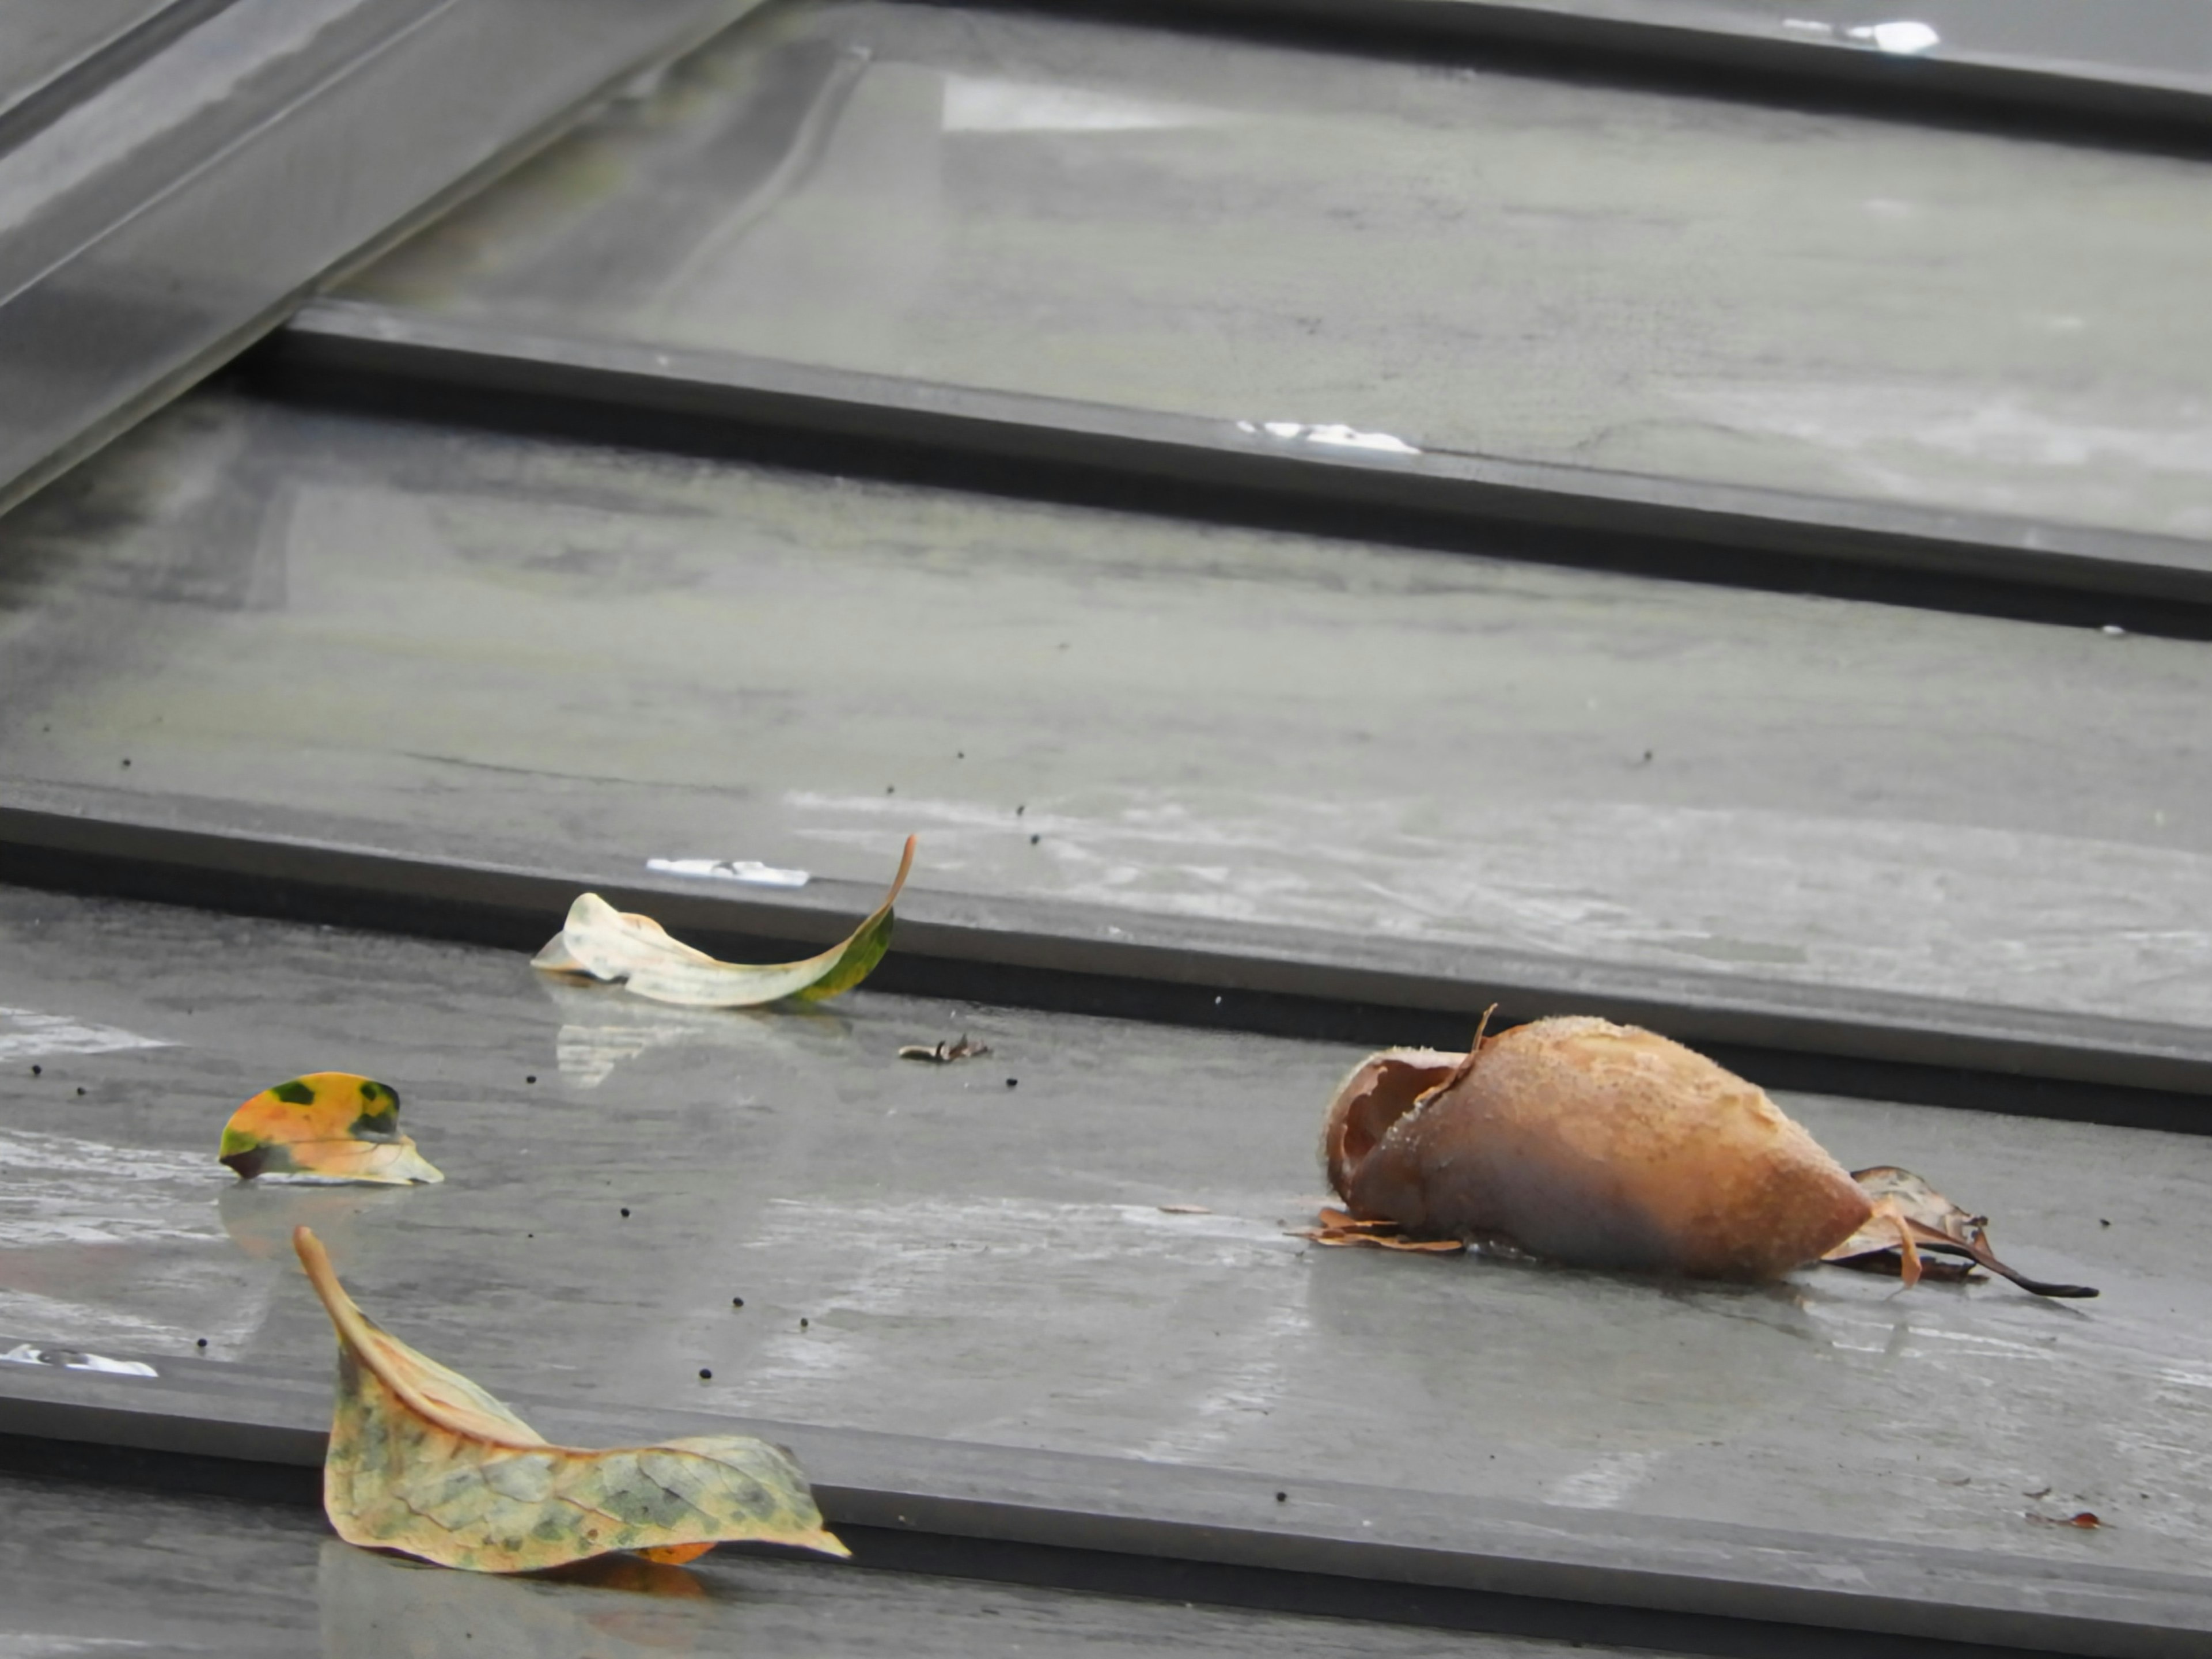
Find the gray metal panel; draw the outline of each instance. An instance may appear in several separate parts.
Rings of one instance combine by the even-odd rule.
[[[1377,540],[1462,542],[1521,556],[1782,587],[1833,588],[1910,602],[2203,638],[2212,623],[2212,542],[1445,452],[1372,452],[1253,428],[1253,422],[1126,409],[743,356],[532,335],[480,320],[454,321],[358,301],[322,301],[297,313],[262,362],[270,383],[310,404],[337,404],[364,393],[390,408],[454,411],[454,393],[505,394],[505,405],[470,404],[465,418],[529,425],[565,409],[568,426],[607,440],[714,451],[719,442],[788,451],[805,434],[822,440],[819,464],[859,469],[878,450],[965,482],[981,461],[988,484],[1054,499],[1063,492],[1148,505],[1147,486],[1183,487],[1167,503],[1208,518],[1289,518],[1317,509]]]
[[[95,815],[237,836],[291,836],[422,861],[642,878],[650,856],[741,856],[872,884],[909,830],[923,836],[918,886],[1008,933],[1186,943],[1212,960],[1281,958],[1437,980],[1458,1007],[1494,974],[1624,995],[1638,978],[1681,1009],[1759,1000],[1814,1018],[1826,990],[1885,1028],[1911,1030],[1911,1003],[2024,1010],[2013,1034],[2066,1031],[2065,1018],[2212,1028],[2212,778],[2204,759],[2212,656],[2189,643],[1533,567],[301,410],[213,392],[190,399],[0,526],[0,776],[69,787]]]
[[[1518,952],[1428,947],[1280,927],[1258,930],[1058,902],[976,897],[916,886],[900,900],[899,957],[879,975],[884,982],[939,998],[982,994],[1021,1006],[1079,1006],[1237,1030],[1334,1035],[1381,1042],[1461,1042],[1489,1007],[1505,1023],[1561,1012],[1597,1013],[1726,1051],[1731,1063],[1765,1083],[2118,1124],[2212,1133],[2212,1030],[2174,1025],[1692,972],[1664,973]],[[425,937],[536,947],[578,890],[596,890],[732,957],[782,958],[836,942],[878,897],[863,882],[814,881],[802,898],[575,864],[524,865],[379,849],[343,836],[374,829],[269,808],[240,815],[192,800],[142,803],[100,792],[15,783],[0,801],[0,878],[82,892],[149,897],[246,915],[292,917]]]
[[[1796,1650],[1815,1631],[1838,1630],[2112,1659],[2183,1659],[2212,1639],[2212,1581],[2203,1575],[2026,1559],[1706,1522],[1657,1522],[1598,1510],[1443,1500],[1432,1494],[1315,1480],[959,1444],[694,1412],[627,1413],[510,1397],[509,1403],[562,1444],[621,1444],[690,1435],[752,1433],[792,1448],[807,1469],[830,1525],[1265,1570],[1768,1625],[1761,1638]],[[0,1432],[165,1450],[222,1449],[216,1455],[319,1464],[328,1389],[310,1379],[188,1363],[160,1378],[123,1381],[0,1365]],[[1736,1644],[1691,1644],[1655,1619],[1652,1645],[1736,1652]],[[832,1596],[842,1577],[833,1569],[807,1575]]]
[[[0,13],[0,148],[4,148],[15,115],[24,103],[70,73],[80,70],[170,13],[204,16],[212,7],[191,0],[29,0]]]
[[[680,1659],[684,1656],[834,1654],[860,1659],[968,1659],[1018,1654],[1137,1659],[1166,1651],[1195,1659],[1434,1659],[1437,1633],[1256,1613],[1152,1605],[1092,1595],[953,1581],[720,1552],[681,1570],[620,1557],[555,1577],[504,1577],[435,1570],[339,1543],[313,1510],[0,1475],[0,1646],[33,1656],[89,1654],[305,1655],[339,1659],[465,1655],[472,1659]],[[1566,1659],[1563,1644],[1462,1637],[1449,1649],[1471,1659]]]
[[[744,0],[670,0],[459,4],[448,0],[236,0],[159,52],[102,86],[0,155],[0,356],[9,393],[0,410],[0,504],[15,499],[264,331],[331,270],[507,163],[638,68],[687,46],[748,8]]]
[[[1347,428],[1421,450],[1837,495],[2199,539],[2212,533],[2212,434],[2201,401],[2212,344],[2197,293],[2212,256],[2212,171],[2196,160],[2083,149],[1541,76],[1361,56],[1027,13],[840,1],[779,10],[694,56],[653,100],[611,113],[356,280],[350,294],[521,331],[763,356],[931,382],[1287,428],[1292,446]]]
[[[1173,1466],[1252,1476],[1196,1491],[1271,1496],[1335,1482],[1397,1492],[1395,1514],[1534,1562],[1579,1540],[1673,1540],[1674,1569],[1733,1528],[1823,1534],[1830,1563],[1903,1562],[1920,1547],[2036,1560],[2057,1581],[2123,1567],[2201,1577],[2212,1522],[2212,1319],[2201,1267],[2212,1140],[1798,1096],[1785,1103],[1846,1163],[1903,1162],[1994,1219],[1999,1247],[2027,1273],[2102,1287],[2100,1299],[2057,1305],[2002,1284],[1918,1287],[1823,1268],[1764,1289],[1644,1281],[1503,1261],[1315,1249],[1286,1235],[1318,1202],[1312,1145],[1322,1103],[1356,1048],[909,999],[867,988],[811,1011],[687,1013],[605,988],[541,983],[524,956],[131,904],[0,893],[0,1133],[8,1173],[0,1330],[35,1341],[151,1358],[170,1376],[233,1359],[322,1376],[331,1338],[289,1250],[294,1224],[313,1225],[374,1317],[498,1393],[546,1401],[549,1431],[584,1413],[721,1413],[808,1425],[831,1486],[910,1491],[837,1461],[849,1430],[957,1443],[933,1468],[949,1483],[979,1446],[1134,1460],[1113,1482],[1072,1470],[1045,1508],[1090,1513],[1120,1492],[1176,1491]],[[213,1158],[221,1123],[250,1091],[329,1066],[383,1078],[446,1184],[403,1191],[239,1182]],[[969,1030],[994,1054],[941,1069],[896,1058],[896,1046]],[[1770,1584],[1853,1589],[1786,1551]],[[2107,1523],[2094,1534],[2045,1522],[2087,1508]]]

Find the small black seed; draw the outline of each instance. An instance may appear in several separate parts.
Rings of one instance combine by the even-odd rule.
[[[1018,1079],[1009,1077],[1006,1081],[1006,1086],[1010,1089],[1015,1088],[1018,1085]]]
[[[197,1340],[197,1347],[204,1349],[209,1346],[208,1340],[204,1337]]]
[[[805,1329],[809,1328],[809,1320],[805,1317],[802,1316],[799,1322],[800,1329]]]
[[[86,1090],[81,1085],[76,1088],[76,1095],[82,1097],[86,1093]]]
[[[121,762],[122,768],[129,768],[131,764],[131,761],[127,757],[124,757]]]
[[[1022,816],[1025,811],[1025,804],[1017,806],[1016,812],[1017,816]]]
[[[2106,1227],[2110,1227],[2112,1224],[2109,1219],[2100,1218],[2100,1226]]]
[[[1041,841],[1041,835],[1033,833],[1030,837],[1030,845],[1037,845]]]
[[[620,1215],[626,1218],[629,1217],[631,1212],[629,1207],[623,1207],[620,1211]]]
[[[732,1297],[732,1307],[741,1310],[745,1304],[743,1297]]]
[[[30,1068],[30,1074],[35,1077],[42,1075],[42,1066],[34,1063]]]
[[[537,1074],[526,1074],[526,1084],[534,1085],[538,1080]]]
[[[713,1374],[710,1368],[702,1367],[698,1372],[698,1376],[701,1380],[710,1380]]]
[[[1275,1495],[1275,1500],[1279,1503],[1284,1503],[1287,1501],[1287,1493],[1279,1490]]]

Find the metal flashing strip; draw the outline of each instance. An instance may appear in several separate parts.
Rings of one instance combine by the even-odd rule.
[[[233,0],[156,52],[95,86],[0,155],[0,215],[12,228],[0,247],[0,359],[14,396],[0,411],[0,508],[20,498],[265,332],[318,283],[505,168],[638,72],[689,48],[749,9],[757,0],[624,0],[624,4],[454,3],[449,0]]]
[[[1937,1001],[1881,991],[1343,935],[1291,927],[1255,928],[1031,899],[999,900],[911,889],[901,901],[896,947],[875,976],[883,988],[931,995],[1343,1041],[1460,1044],[1489,1004],[1508,1022],[1560,1012],[1595,1012],[1661,1029],[1768,1085],[2196,1133],[2212,1133],[2212,1030],[2059,1012]],[[826,879],[789,892],[395,850],[334,837],[326,821],[255,808],[251,828],[219,805],[12,782],[0,807],[0,880],[535,951],[579,891],[592,888],[719,953],[742,958],[817,949],[839,937],[879,896],[865,884]]]
[[[1727,1653],[1870,1651],[1868,1636],[1938,1644],[1932,1652],[2006,1650],[2153,1659],[2202,1652],[2212,1635],[2212,1578],[1948,1548],[1304,1480],[1290,1476],[992,1446],[689,1413],[623,1413],[520,1398],[511,1402],[562,1443],[636,1444],[641,1437],[749,1432],[791,1447],[809,1471],[829,1522],[853,1532],[859,1564],[986,1577],[1044,1577],[1060,1552],[1153,1565],[1153,1573],[1124,1572],[1116,1589],[1188,1599],[1209,1593],[1208,1568],[1243,1574],[1239,1599],[1307,1610]],[[38,1364],[0,1365],[0,1463],[26,1464],[58,1443],[197,1461],[201,1479],[220,1478],[222,1465],[311,1468],[322,1462],[331,1394],[327,1380],[217,1362],[155,1358],[152,1378]]]
[[[1336,50],[1366,44],[1386,50],[1527,54],[1538,71],[1662,75],[1693,81],[1700,90],[1765,101],[1838,101],[1892,118],[2001,125],[2068,141],[2113,143],[2201,153],[2212,143],[2212,55],[2205,52],[2201,22],[2183,5],[2114,7],[2021,20],[2019,6],[1938,3],[1888,12],[1860,4],[1808,8],[1686,0],[979,0],[1012,9],[1108,16],[1159,26],[1310,31]],[[2110,41],[2121,32],[2133,35],[2134,52],[2115,52]]]
[[[538,336],[353,301],[322,301],[302,310],[258,360],[260,385],[305,402],[365,400],[391,413],[556,431],[629,446],[749,453],[817,468],[868,471],[961,487],[1458,549],[1494,556],[1643,570],[1650,574],[2194,637],[2212,637],[2212,543],[1429,450],[1385,434],[1212,419],[949,386],[775,360]]]
[[[49,8],[44,15],[19,11],[0,18],[0,152],[9,148],[228,5],[230,0],[79,0],[65,11]]]

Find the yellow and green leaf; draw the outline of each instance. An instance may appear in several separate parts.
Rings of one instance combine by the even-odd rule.
[[[596,893],[583,894],[573,904],[562,932],[533,958],[533,965],[546,971],[585,974],[603,981],[624,982],[636,994],[667,1003],[704,1007],[750,1007],[788,998],[819,1001],[859,985],[888,951],[894,923],[893,906],[912,868],[917,838],[908,836],[895,880],[881,904],[843,942],[813,957],[783,964],[752,965],[723,963],[672,938],[650,916],[618,911]]]
[[[267,1174],[295,1173],[386,1184],[441,1182],[445,1177],[421,1155],[414,1141],[398,1129],[398,1097],[388,1085],[356,1074],[320,1072],[276,1085],[241,1104],[225,1127],[217,1157],[245,1179]]]
[[[295,1231],[295,1248],[338,1334],[337,1400],[325,1468],[325,1509],[339,1537],[361,1547],[398,1550],[443,1565],[488,1572],[533,1571],[618,1551],[634,1551],[666,1563],[688,1559],[718,1542],[744,1540],[791,1545],[841,1557],[849,1553],[824,1525],[803,1473],[787,1451],[746,1436],[694,1437],[644,1447],[593,1451],[550,1445],[487,1391],[392,1337],[364,1316],[343,1288],[319,1240],[304,1226]]]

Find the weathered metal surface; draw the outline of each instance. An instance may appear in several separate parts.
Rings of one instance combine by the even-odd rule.
[[[1847,1164],[1900,1162],[1996,1220],[1998,1247],[2026,1273],[2103,1286],[2100,1301],[2057,1305],[2000,1285],[1917,1288],[1828,1268],[1765,1289],[1654,1284],[1510,1263],[1316,1250],[1288,1236],[1320,1196],[1311,1148],[1323,1100],[1355,1054],[1339,1047],[912,1001],[864,990],[812,1013],[690,1015],[611,991],[542,983],[515,955],[16,891],[0,907],[0,1006],[11,1009],[0,1066],[9,1171],[0,1327],[35,1339],[198,1362],[200,1354],[319,1369],[331,1339],[288,1252],[291,1225],[313,1224],[376,1318],[492,1389],[590,1407],[699,1407],[775,1419],[1455,1494],[2190,1573],[2202,1570],[2212,1419],[2203,1231],[2212,1151],[2203,1139],[1802,1097],[1787,1103]],[[219,1127],[240,1099],[282,1078],[325,1066],[361,1070],[399,1089],[405,1124],[449,1182],[410,1191],[240,1183],[213,1158]],[[968,1030],[995,1052],[944,1068],[896,1059],[897,1047]],[[2094,1533],[2037,1521],[2087,1509],[2108,1523]]]
[[[743,857],[876,884],[909,830],[923,836],[918,886],[986,898],[1054,898],[1248,929],[1285,925],[1414,949],[1455,945],[2201,1026],[2212,1020],[2212,774],[2204,765],[2212,659],[2191,643],[1542,568],[335,416],[212,393],[194,398],[0,526],[0,769],[10,776],[201,801],[250,830],[264,807],[328,815],[402,850],[639,872],[649,857]]]
[[[561,1579],[496,1577],[430,1568],[341,1544],[313,1510],[116,1490],[0,1474],[0,1644],[33,1656],[129,1652],[323,1655],[325,1659],[387,1659],[394,1654],[483,1656],[483,1659],[623,1659],[760,1651],[969,1659],[977,1655],[1077,1652],[1113,1659],[1169,1650],[1212,1659],[1260,1654],[1325,1659],[1436,1654],[1437,1633],[1283,1615],[1158,1605],[1090,1595],[736,1557],[725,1551],[682,1570],[618,1560]],[[1565,1644],[1464,1635],[1448,1639],[1470,1659],[1548,1659]]]
[[[1683,94],[1007,12],[851,1],[763,15],[690,60],[653,100],[623,106],[362,276],[351,292],[522,328],[768,356],[1282,428],[1285,444],[1410,446],[2212,538],[2212,434],[2202,394],[2212,346],[2196,296],[2212,255],[2212,175],[2203,163]]]

